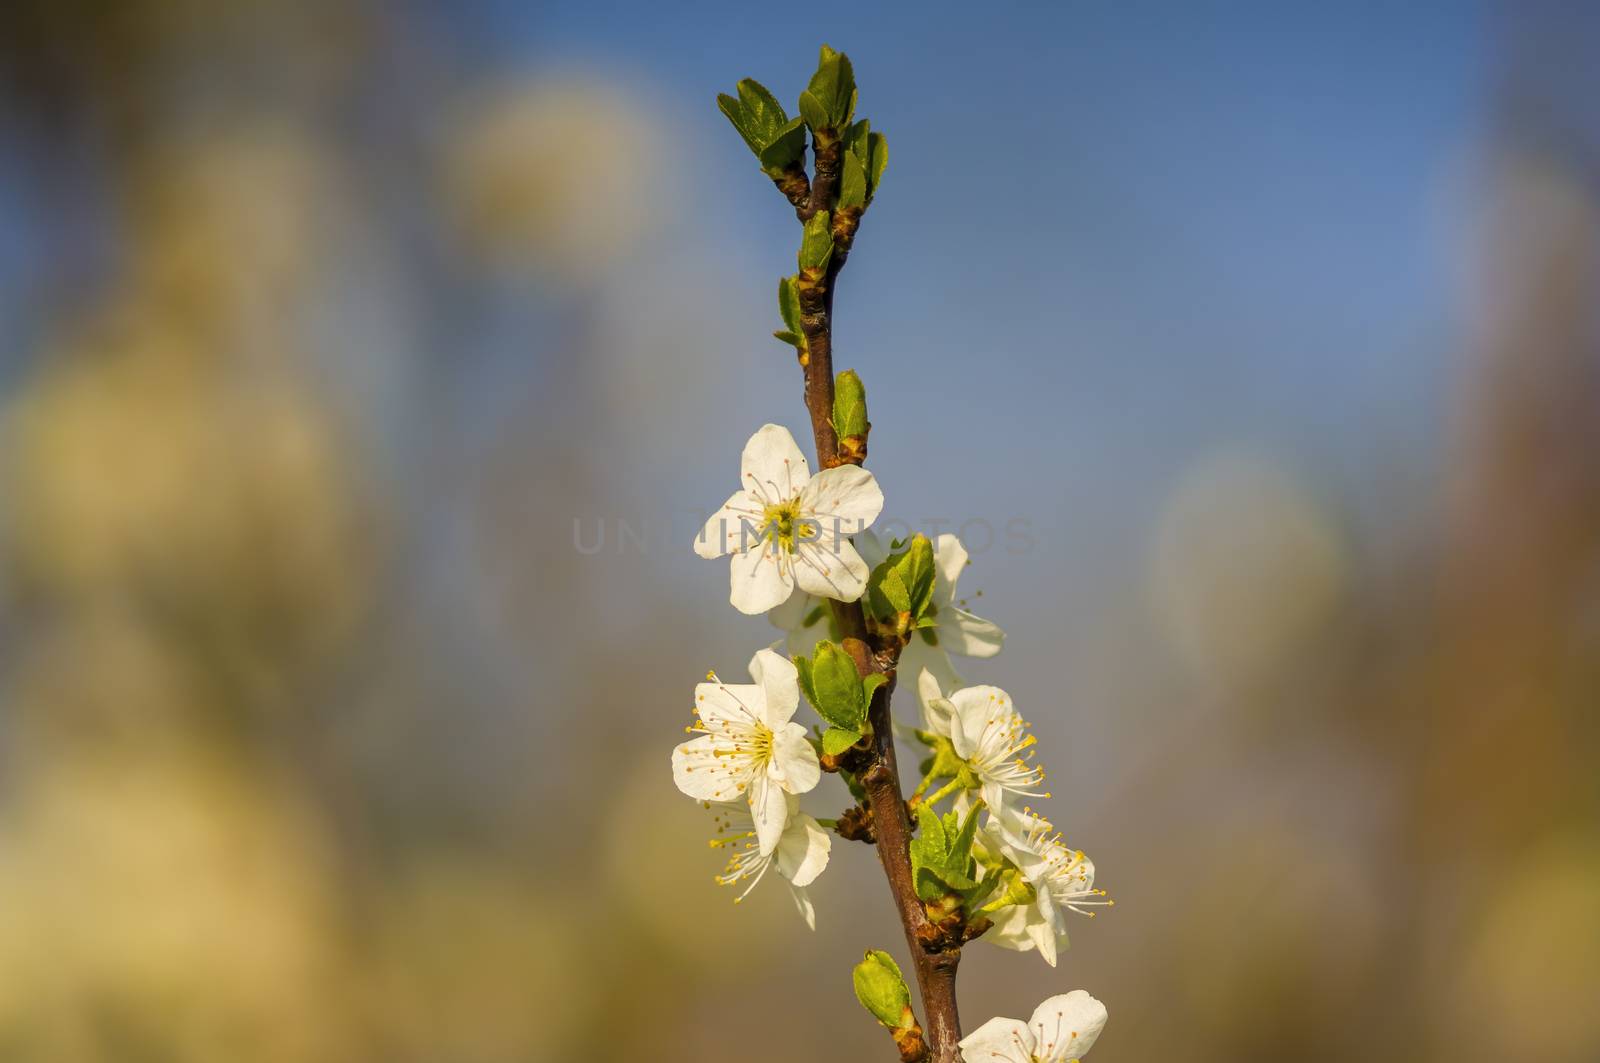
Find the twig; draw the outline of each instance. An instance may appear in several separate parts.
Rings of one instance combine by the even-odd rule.
[[[890,707],[900,646],[873,640],[860,602],[832,602],[833,613],[860,674],[887,673],[890,680],[875,691],[868,713],[873,735],[872,761],[860,777],[871,813],[877,850],[902,924],[924,1010],[926,1043],[933,1063],[958,1063],[960,1027],[955,988],[961,939],[952,940],[944,927],[933,924],[917,895],[909,853],[912,830],[899,779]],[[812,422],[819,468],[863,463],[865,451],[842,456],[833,422],[832,314],[835,283],[849,250],[848,242],[838,247],[821,282],[800,291],[803,330],[809,354],[805,361],[805,402]],[[806,218],[836,205],[841,144],[836,140],[815,148],[815,170]],[[856,231],[851,218],[850,237]]]

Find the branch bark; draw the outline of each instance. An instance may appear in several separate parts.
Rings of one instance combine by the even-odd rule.
[[[890,680],[875,691],[868,713],[873,733],[872,761],[860,778],[872,813],[876,848],[903,927],[923,1007],[925,1038],[933,1063],[958,1063],[961,1034],[955,987],[961,948],[930,922],[915,889],[909,851],[912,829],[899,778],[890,704],[894,688],[899,647],[877,644],[870,636],[861,604],[832,601],[833,612],[860,673],[886,672]],[[837,248],[821,281],[801,291],[802,326],[809,354],[804,361],[805,401],[812,422],[819,469],[864,461],[865,453],[842,455],[832,419],[835,383],[832,359],[832,317],[835,282],[850,250],[847,242]],[[814,150],[816,164],[807,216],[835,207],[841,144],[838,140]],[[850,235],[854,236],[855,220],[851,218]]]

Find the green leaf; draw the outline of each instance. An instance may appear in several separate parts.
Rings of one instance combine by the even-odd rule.
[[[865,118],[852,124],[842,139],[845,150],[855,152],[860,159],[865,160],[870,157],[870,122]]]
[[[842,130],[848,126],[854,114],[858,95],[851,63],[848,57],[825,44],[820,49],[818,66],[800,100],[801,113],[813,130]]]
[[[811,269],[820,270],[826,267],[831,257],[833,245],[830,229],[831,216],[828,212],[819,211],[806,223],[802,244],[799,253],[799,265],[802,270]]]
[[[981,802],[974,802],[964,821],[959,824],[951,834],[948,830],[950,838],[950,854],[953,861],[958,861],[960,867],[965,868],[971,858],[971,851],[976,835],[977,823]],[[957,815],[953,811],[949,814],[947,827],[954,824]]]
[[[868,603],[875,617],[882,621],[891,621],[900,614],[909,612],[911,605],[910,595],[895,566],[895,559],[891,557],[878,565],[869,576],[868,593]]]
[[[778,300],[781,317],[789,332],[803,335],[801,316],[801,309],[796,279],[792,276],[786,276],[779,281],[778,292]]]
[[[893,554],[877,566],[869,576],[867,604],[876,619],[886,622],[894,620],[904,614],[909,616],[912,627],[919,626],[931,602],[936,574],[932,544],[926,536],[918,534],[913,536],[904,550]]]
[[[792,346],[799,347],[803,345],[805,341],[803,336],[784,330],[778,330],[773,332],[773,336],[784,343]]]
[[[865,388],[855,370],[846,370],[836,375],[833,414],[833,423],[836,433],[841,440],[853,436],[865,436],[868,431]]]
[[[910,1008],[910,994],[900,969],[888,952],[869,950],[853,970],[853,982],[856,995],[863,1007],[883,1025],[892,1029],[909,1027],[915,1020]]]
[[[942,819],[924,803],[918,806],[918,833],[909,845],[913,862],[915,866],[936,867],[942,866],[948,849]]]
[[[803,91],[798,99],[798,107],[801,118],[814,132],[829,128],[829,113],[825,105],[811,91]]]
[[[757,136],[748,120],[741,101],[734,97],[726,94],[719,94],[717,100],[719,108],[754,153],[758,155],[766,145]]]
[[[931,902],[951,894],[966,896],[987,888],[975,878],[977,868],[972,853],[980,807],[981,803],[974,806],[963,821],[954,811],[941,817],[926,805],[918,806],[918,835],[909,845],[916,887],[920,898]]]
[[[809,703],[815,706],[818,700],[813,685],[811,660],[804,656],[794,656],[793,661],[797,671],[799,687]]]
[[[874,692],[888,681],[887,675],[880,673],[872,673],[865,677],[862,682],[864,698],[869,707]]]
[[[737,86],[742,109],[749,127],[757,136],[760,143],[763,147],[773,142],[779,131],[789,124],[789,117],[778,99],[764,86],[753,79],[747,78],[740,81]]]
[[[822,737],[822,748],[824,753],[835,756],[855,745],[863,737],[860,732],[853,730],[831,725]]]
[[[874,132],[869,135],[869,150],[866,156],[868,176],[868,203],[875,196],[888,162],[888,154],[886,140],[883,134]]]
[[[854,662],[846,652],[829,640],[818,642],[801,684],[813,706],[822,718],[836,727],[860,733],[866,730],[866,710],[861,681]]]
[[[770,174],[775,175],[800,165],[803,159],[806,145],[805,123],[802,118],[797,117],[777,130],[768,144],[757,153],[763,169]]]
[[[909,548],[897,566],[910,598],[909,611],[915,620],[925,613],[934,589],[936,571],[932,543],[926,536],[919,533],[913,537]]]
[[[838,205],[842,208],[863,208],[866,204],[869,190],[867,173],[865,163],[854,151],[846,151],[841,162]]]

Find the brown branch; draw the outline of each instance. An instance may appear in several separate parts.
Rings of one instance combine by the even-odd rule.
[[[932,922],[916,892],[909,852],[912,829],[898,774],[890,705],[900,644],[873,640],[860,602],[831,602],[834,616],[845,638],[841,644],[853,658],[860,673],[886,672],[890,680],[875,690],[868,714],[873,737],[869,765],[859,777],[866,794],[876,846],[903,928],[923,1006],[927,1047],[931,1063],[958,1063],[960,1027],[955,988],[962,935]],[[808,354],[804,361],[806,405],[812,421],[819,467],[826,469],[846,463],[862,464],[866,451],[842,456],[832,420],[835,383],[832,362],[832,314],[834,285],[848,255],[849,243],[841,245],[820,277],[801,275],[799,283],[802,319]],[[816,146],[816,172],[811,184],[810,214],[835,207],[841,146],[838,140]],[[851,219],[849,234],[853,238],[856,218]]]

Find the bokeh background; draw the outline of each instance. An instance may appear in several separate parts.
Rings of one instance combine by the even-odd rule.
[[[887,1059],[890,1046],[850,999],[848,968],[864,946],[904,948],[870,851],[838,841],[809,934],[775,885],[736,910],[716,887],[703,813],[672,789],[666,761],[705,669],[734,674],[776,631],[727,607],[726,570],[689,554],[692,528],[731,488],[741,441],[767,419],[805,428],[793,354],[772,339],[774,279],[793,268],[794,220],[712,103],[749,74],[793,100],[823,39],[849,52],[892,161],[838,295],[838,358],[869,385],[874,467],[899,521],[964,533],[975,558],[962,586],[1011,636],[1001,657],[965,669],[1014,693],[1054,770],[1052,817],[1095,860],[1119,907],[1076,931],[1060,967],[975,944],[960,979],[967,1026],[1085,986],[1111,1008],[1097,1061],[1595,1061],[1600,1046],[1600,18],[1593,4],[732,5],[16,0],[0,12],[0,1059],[29,1063]],[[825,816],[843,801],[825,788],[806,803]]]

